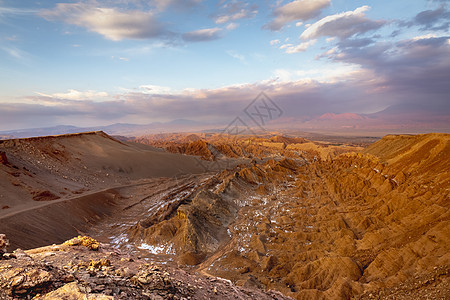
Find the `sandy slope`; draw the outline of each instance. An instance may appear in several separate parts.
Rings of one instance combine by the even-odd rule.
[[[203,173],[208,163],[199,164],[199,160],[195,157],[170,154],[149,146],[120,142],[101,132],[88,133],[36,138],[8,140],[0,141],[0,151],[6,153],[7,163],[0,164],[0,216],[32,206],[40,205],[37,201],[53,200],[83,193],[89,190],[96,190],[126,184],[143,178],[158,177],[171,177],[184,174]]]

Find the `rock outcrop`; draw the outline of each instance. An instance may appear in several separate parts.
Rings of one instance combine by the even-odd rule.
[[[7,247],[9,246],[9,242],[5,234],[0,234],[0,259],[2,258],[3,254],[7,252]]]
[[[4,300],[21,299],[98,299],[206,299],[289,299],[280,293],[273,291],[264,292],[259,290],[237,287],[227,280],[212,277],[206,278],[190,275],[184,271],[148,263],[135,257],[123,254],[105,244],[100,245],[95,251],[90,250],[94,244],[99,244],[90,237],[80,236],[60,245],[56,245],[24,251],[18,250],[10,255],[8,260],[0,260],[0,299]]]

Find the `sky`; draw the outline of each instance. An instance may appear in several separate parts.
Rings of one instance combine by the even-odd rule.
[[[448,1],[414,0],[361,0],[357,1],[331,0],[240,1],[228,0],[104,0],[66,1],[0,0],[0,131],[59,125],[94,126],[122,123],[142,124],[183,119],[205,122],[227,121],[238,115],[262,91],[282,108],[284,118],[309,119],[328,113],[372,114],[394,106],[396,110],[416,110],[450,116],[450,13]]]

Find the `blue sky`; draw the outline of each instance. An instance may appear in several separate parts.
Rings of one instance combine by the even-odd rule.
[[[449,28],[450,16],[447,1],[379,1],[308,0],[284,1],[121,0],[51,1],[0,0],[0,130],[63,124],[82,125],[104,125],[118,122],[145,123],[183,118],[208,121],[231,118],[262,90],[280,101],[292,117],[319,115],[323,113],[372,113],[397,104],[429,104],[438,110],[448,112],[449,53]]]

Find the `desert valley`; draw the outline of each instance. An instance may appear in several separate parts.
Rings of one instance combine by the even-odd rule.
[[[356,299],[403,300],[450,300],[450,2],[446,0],[279,0],[275,1],[235,0],[0,0],[0,300],[161,300],[254,299],[339,300]]]
[[[0,241],[3,258],[0,262],[0,298],[73,299],[162,299],[361,299],[449,299],[450,232],[449,199],[450,169],[450,135],[436,133],[417,135],[388,135],[375,142],[369,139],[334,142],[311,140],[275,132],[254,136],[203,133],[157,134],[136,138],[112,137],[100,131],[56,136],[0,140],[0,233],[5,234]]]

